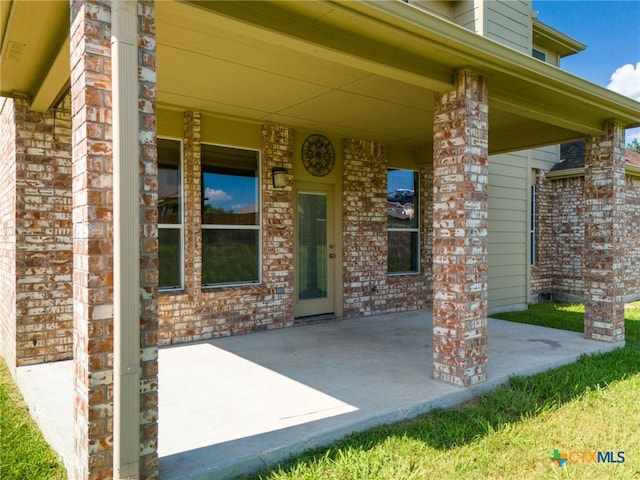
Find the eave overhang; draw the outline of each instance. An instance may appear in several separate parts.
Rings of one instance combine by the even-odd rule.
[[[585,167],[576,167],[578,168],[573,168],[554,171],[550,171],[545,174],[548,179],[556,180],[568,178],[572,178],[581,177],[585,175]],[[636,177],[640,177],[640,166],[627,164],[625,166],[625,174],[631,176]]]
[[[432,112],[430,104],[434,93],[452,89],[455,71],[468,68],[485,75],[489,82],[490,154],[564,142],[603,133],[607,122],[613,119],[629,128],[640,125],[640,103],[598,86],[401,1],[266,1],[219,2],[215,1],[157,2],[158,103],[168,108],[191,109],[252,121],[281,123],[346,135],[354,135],[412,149],[431,142]],[[29,24],[8,20],[3,30],[0,63],[0,95],[9,96],[22,89],[30,96],[33,110],[45,110],[53,105],[69,78],[68,52],[68,19],[38,38],[38,43],[48,47],[22,53],[34,68],[13,70],[7,46],[30,33]],[[20,14],[40,18],[42,12],[34,2],[1,2],[3,16],[8,4]],[[295,105],[272,94],[281,87],[282,79],[293,81],[299,89]],[[235,91],[218,91],[218,87],[236,69],[245,73],[241,82],[228,81]],[[329,78],[316,80],[313,74],[321,68],[324,75],[344,76],[342,84]],[[278,60],[292,58],[287,68],[266,64],[264,58]],[[179,78],[175,71],[180,60],[189,71]],[[216,51],[216,45],[228,45],[237,41],[238,48]],[[366,92],[356,91],[356,85],[377,85]],[[254,105],[240,104],[248,98],[255,99]],[[68,16],[67,2],[41,2],[47,4],[64,4]],[[297,72],[293,60],[303,60]],[[204,82],[201,76],[211,77],[211,83]]]
[[[586,45],[573,38],[566,35],[554,29],[534,18],[533,21],[533,39],[534,45],[538,45],[558,53],[562,57],[569,56],[580,52],[586,49]]]

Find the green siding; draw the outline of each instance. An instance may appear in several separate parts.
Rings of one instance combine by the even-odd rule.
[[[513,308],[521,308],[527,301],[528,250],[527,245],[528,224],[527,226],[529,172],[527,151],[514,154],[491,156],[489,160],[489,226],[488,230],[489,248],[489,311]]]

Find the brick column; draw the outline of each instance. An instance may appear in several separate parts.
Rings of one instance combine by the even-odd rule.
[[[75,456],[71,477],[75,479],[109,479],[113,477],[113,200],[111,40],[111,2],[104,0],[71,0],[71,66],[73,241],[74,360],[75,364],[74,391],[74,424]],[[157,478],[158,365],[157,360],[157,186],[155,36],[154,5],[152,1],[138,1],[138,38],[140,211],[140,478]]]
[[[467,70],[456,73],[456,90],[435,95],[434,130],[434,195],[433,218],[434,234],[433,257],[433,279],[434,297],[433,306],[434,378],[462,386],[467,386],[486,380],[487,375],[487,243],[488,177],[488,93],[485,78]]]
[[[585,234],[584,257],[585,279],[585,338],[611,342],[623,341],[625,337],[624,322],[624,285],[625,197],[625,153],[624,138],[625,130],[622,125],[612,122],[608,126],[606,133],[600,136],[587,138],[585,157]]]
[[[72,0],[71,5],[71,47],[73,237],[74,356],[75,366],[74,390],[75,424],[74,428],[75,456],[71,477],[75,479],[104,479],[113,477],[113,403],[112,399],[113,377],[113,304],[112,171],[112,138],[110,24],[110,4],[105,1],[88,1]]]
[[[287,127],[276,125],[263,125],[262,130],[262,166],[261,175],[263,238],[263,284],[269,288],[268,294],[272,296],[275,310],[270,326],[292,326],[294,317],[293,309],[294,287],[294,193],[292,176],[294,131]],[[287,186],[281,189],[273,187],[272,171],[274,167],[286,168]]]
[[[140,204],[140,376],[140,479],[158,479],[158,332],[159,328],[157,299],[158,295],[158,259],[157,198],[158,176],[157,152],[156,77],[155,0],[139,0],[138,5],[138,48],[139,120]]]
[[[202,259],[201,208],[201,118],[200,112],[186,111],[184,115],[184,137],[183,158],[184,194],[184,220],[185,250],[184,254],[185,262],[184,270],[185,280],[185,289],[196,306],[201,304]]]

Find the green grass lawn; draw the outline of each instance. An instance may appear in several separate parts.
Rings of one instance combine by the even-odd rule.
[[[45,441],[31,417],[19,391],[15,385],[4,361],[0,358],[0,480],[62,480],[66,478],[66,471],[56,455]]]
[[[321,448],[292,459],[286,464],[254,477],[262,479],[387,479],[391,480],[410,479],[635,479],[640,478],[640,303],[626,309],[626,347],[609,353],[582,357],[575,363],[530,377],[512,377],[510,384],[456,408],[436,410],[420,418],[351,435],[327,448]],[[530,307],[528,311],[497,315],[510,320],[578,331],[583,331],[583,306],[544,304]],[[620,463],[568,462],[561,468],[550,460],[555,448],[561,453],[611,451],[615,460],[622,450],[625,461]],[[572,459],[581,460],[581,454],[573,454]],[[584,459],[591,460],[588,452]]]

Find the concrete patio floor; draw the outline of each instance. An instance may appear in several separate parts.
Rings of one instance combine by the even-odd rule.
[[[431,311],[423,310],[303,326],[162,348],[159,355],[159,451],[160,479],[167,480],[211,478],[222,479],[258,470],[309,448],[325,444],[355,431],[416,416],[436,407],[454,406],[507,381],[510,375],[528,375],[572,362],[580,355],[613,350],[621,346],[586,340],[578,333],[489,319],[489,381],[469,388],[455,387],[432,379],[432,330]],[[22,367],[17,372],[18,383],[33,414],[50,444],[68,463],[73,451],[73,361]]]

